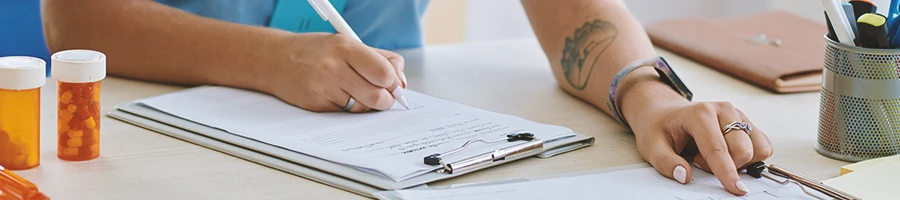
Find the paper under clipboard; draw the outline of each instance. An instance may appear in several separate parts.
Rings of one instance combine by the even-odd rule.
[[[652,199],[693,200],[708,200],[712,199],[725,200],[731,199],[738,200],[748,200],[805,199],[818,200],[817,196],[825,196],[819,193],[815,196],[810,196],[793,184],[783,185],[772,181],[750,177],[746,174],[741,175],[751,192],[744,196],[735,196],[725,191],[721,184],[715,176],[699,170],[694,171],[691,183],[684,185],[662,176],[653,168],[646,164],[632,165],[585,171],[532,179],[518,179],[427,188],[423,187],[405,190],[378,192],[375,197],[384,200],[450,200],[463,199],[467,200],[498,199],[536,200],[542,199]]]
[[[302,153],[286,148],[286,144],[272,145],[272,141],[262,137],[234,134],[232,130],[195,122],[188,117],[177,116],[137,102],[128,102],[116,106],[117,110],[107,114],[111,117],[180,139],[241,158],[363,195],[372,197],[372,194],[378,191],[419,187],[427,183],[459,176],[471,172],[527,157],[536,156],[544,158],[591,145],[594,138],[575,133],[557,134],[537,133],[543,140],[541,151],[532,151],[517,157],[493,162],[489,164],[478,166],[459,173],[437,173],[426,165],[422,164],[422,156],[418,156],[414,161],[429,169],[424,172],[407,177],[399,176],[398,170],[393,170],[394,176],[389,176],[352,166],[352,164],[334,162],[341,155],[332,155],[328,160],[316,155],[326,155],[320,152]],[[461,160],[473,154],[480,154],[492,151],[491,146],[485,146],[469,150],[469,154],[448,158],[449,161]],[[196,92],[200,90],[212,91],[216,89],[229,91],[234,89],[207,86],[186,90],[181,92]],[[445,142],[442,148],[456,148],[459,142],[472,138],[461,137],[453,142]],[[419,154],[428,154],[441,152],[441,148],[424,148]],[[312,137],[319,141],[337,141],[332,137]],[[491,136],[515,130],[511,129],[504,131],[495,131]],[[542,129],[542,125],[534,130],[561,130],[556,128]],[[390,130],[402,131],[401,128],[394,127]],[[355,148],[343,148],[345,152],[353,150]],[[488,111],[476,109],[475,113]],[[453,103],[441,106],[457,106]],[[510,144],[502,147],[509,147],[517,144]],[[199,108],[205,105],[192,105]],[[406,157],[416,157],[414,154]],[[512,122],[519,122],[511,118]],[[559,135],[563,137],[549,137]],[[295,118],[299,116],[289,116]]]

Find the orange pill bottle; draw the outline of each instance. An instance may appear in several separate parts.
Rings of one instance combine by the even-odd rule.
[[[39,166],[40,140],[40,88],[45,84],[45,62],[38,58],[18,56],[0,57],[0,165],[11,170],[20,170]]]
[[[0,200],[49,200],[49,198],[42,193],[38,189],[34,184],[27,180],[7,170],[0,166]]]
[[[55,53],[51,56],[52,69],[51,73],[53,78],[57,80],[57,120],[58,124],[57,139],[57,157],[64,160],[77,161],[91,160],[98,157],[100,152],[100,81],[106,77],[106,57],[103,53],[91,50],[68,50]]]

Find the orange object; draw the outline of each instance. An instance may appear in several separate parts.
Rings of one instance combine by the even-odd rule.
[[[91,160],[100,156],[100,108],[101,80],[106,77],[105,68],[106,56],[100,52],[88,50],[68,50],[55,53],[51,56],[53,68],[52,75],[57,81],[57,120],[58,124],[57,135],[57,157],[64,160],[77,161]]]
[[[0,57],[0,165],[12,170],[20,170],[39,166],[40,137],[40,87],[44,85],[45,79],[45,62],[37,58],[17,56],[10,57]]]
[[[40,192],[36,186],[30,182],[18,176],[10,171],[5,169],[0,165],[0,200],[49,200],[49,198]]]
[[[93,159],[99,157],[100,110],[99,110],[100,86],[100,82],[80,83],[69,83],[58,81],[59,99],[57,114],[58,126],[58,157],[65,160],[77,161]]]

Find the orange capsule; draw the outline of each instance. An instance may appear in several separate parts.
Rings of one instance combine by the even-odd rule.
[[[93,112],[91,113],[99,113],[100,111],[98,104],[100,104],[96,101],[90,101],[87,105],[89,110]]]
[[[66,156],[75,157],[73,156],[78,156],[79,154],[78,148],[67,147],[62,149],[62,155]]]
[[[69,104],[70,103],[73,96],[72,92],[70,91],[67,91],[63,92],[59,97],[59,99],[60,103],[67,104]]]
[[[84,135],[81,139],[82,146],[91,146],[95,144],[97,144],[97,138],[93,135]]]
[[[69,83],[61,82],[57,82],[59,83],[58,88],[58,92],[59,90],[60,94],[65,91],[69,90],[71,88],[71,84]]]
[[[77,106],[73,104],[69,104],[66,108],[67,111],[71,113],[75,113],[77,110],[78,106]]]
[[[83,90],[82,97],[86,99],[91,99],[93,96],[93,88],[91,87],[87,87]]]
[[[80,106],[76,109],[78,110],[75,112],[76,119],[77,118],[80,120],[84,120],[89,118],[90,117],[91,117],[90,113],[88,112],[86,107],[84,106]]]
[[[79,148],[77,147],[82,147],[83,143],[82,139],[80,138],[69,138],[66,143],[68,147],[74,147]]]
[[[71,103],[77,106],[81,106],[85,105],[86,101],[85,99],[79,96],[75,96],[71,98]]]
[[[58,144],[59,148],[62,148],[68,145],[68,139],[69,141],[71,137],[67,134],[59,134],[58,137]]]
[[[77,119],[77,116],[69,121],[69,126],[70,124],[71,129],[76,130],[83,130],[85,127],[85,125],[82,120]]]
[[[80,130],[71,130],[64,134],[68,135],[71,138],[79,138],[83,137],[83,135],[89,131],[93,129],[84,129],[84,131]]]
[[[97,124],[93,117],[89,117],[89,118],[84,120],[86,130],[87,129],[91,129],[95,128]]]
[[[73,84],[71,90],[73,95],[77,96],[81,96],[83,93],[83,84],[79,84],[75,83],[77,84]]]

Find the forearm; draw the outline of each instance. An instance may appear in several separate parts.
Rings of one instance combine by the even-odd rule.
[[[44,0],[42,7],[47,44],[52,52],[66,49],[81,48],[97,50],[108,55],[108,74],[146,80],[188,85],[214,84],[253,89],[260,89],[259,81],[266,79],[257,77],[267,66],[279,64],[279,49],[284,49],[282,40],[291,33],[272,29],[234,24],[201,17],[151,1],[141,0],[98,0],[82,1],[60,0]]]
[[[605,112],[610,113],[606,105],[609,92],[609,86],[616,73],[629,63],[636,60],[657,55],[641,24],[632,16],[621,0],[568,0],[564,1],[522,0],[523,5],[529,17],[532,26],[551,65],[552,71],[560,86],[569,93],[591,103]],[[646,92],[661,91],[659,86],[668,87],[661,82],[652,68],[640,68],[621,81],[619,89],[621,99],[625,96],[642,96],[653,95]],[[646,94],[629,94],[631,91],[641,91]],[[622,107],[627,116],[629,109]],[[636,84],[648,80],[649,83]],[[670,89],[662,92],[674,92]],[[628,101],[646,101],[641,99]],[[633,102],[621,102],[625,105]],[[640,89],[635,87],[646,87]]]

